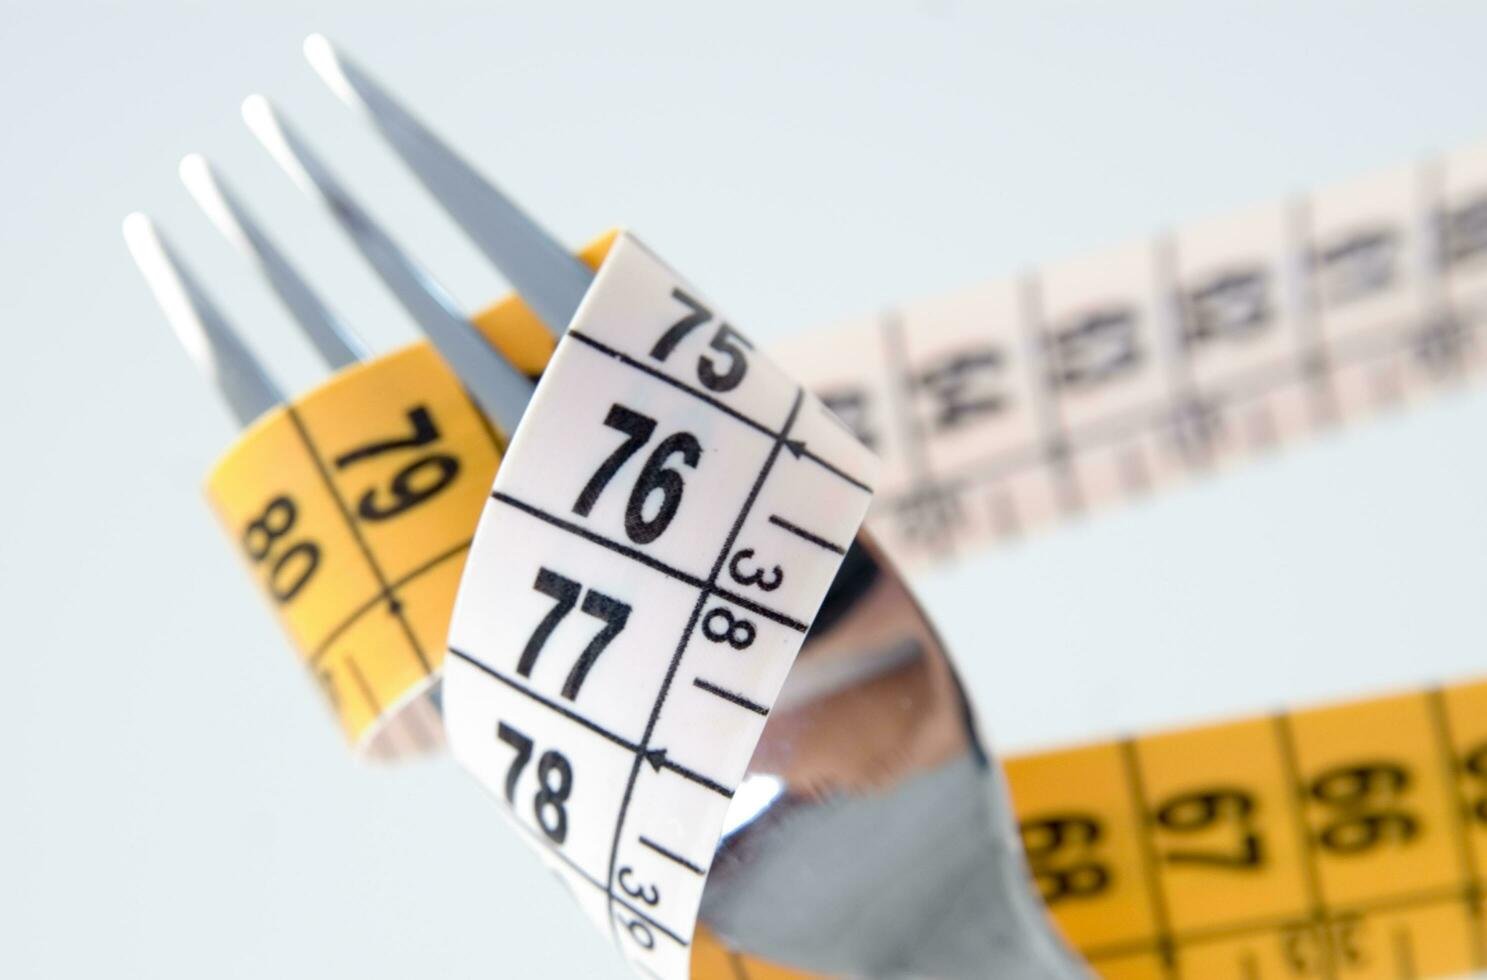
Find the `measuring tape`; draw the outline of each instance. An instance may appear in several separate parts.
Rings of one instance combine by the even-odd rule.
[[[1296,437],[1439,388],[1481,370],[1484,356],[1475,334],[1487,291],[1487,151],[1484,146],[1079,260],[1060,264],[789,342],[776,351],[783,364],[844,418],[885,462],[870,527],[900,562],[924,564],[982,551],[1006,536],[1238,460]]]
[[[1111,978],[1412,978],[1487,969],[1481,860],[1487,856],[1487,681],[1333,707],[1247,720],[1014,759],[1006,766],[1034,876],[1060,927],[1101,976]]]
[[[1011,534],[1188,476],[1457,381],[1482,368],[1476,330],[1487,279],[1487,150],[1477,149],[1123,249],[799,339],[776,352],[883,460],[869,526],[901,560],[927,563],[972,554]],[[597,421],[551,429],[573,408],[540,396],[528,417],[553,434],[542,447],[521,432],[494,499],[468,492],[444,549],[463,548],[482,505],[489,525],[466,577],[468,595],[519,602],[528,619],[489,615],[479,598],[463,598],[452,632],[446,708],[451,742],[627,953],[664,977],[685,975],[685,939],[705,868],[728,800],[678,768],[727,790],[742,772],[762,718],[733,718],[713,758],[707,735],[657,739],[667,703],[732,707],[681,670],[680,624],[659,654],[669,673],[614,676],[637,609],[622,589],[678,593],[656,606],[706,614],[717,585],[706,535],[674,531],[638,546],[623,518],[634,488],[622,480],[599,488],[587,514],[572,514],[597,465],[594,436],[640,440],[606,413],[620,405],[657,424],[624,473],[648,469],[658,488],[639,502],[641,535],[665,506],[671,474],[722,513],[728,494],[709,494],[683,440],[648,467],[663,439],[722,424],[716,413],[776,447],[800,471],[781,423],[714,395],[696,400],[703,362],[721,379],[736,361],[767,363],[714,320],[699,320],[676,339],[674,363],[651,359],[657,340],[686,310],[660,288],[675,277],[626,238],[623,264],[647,289],[593,290],[578,328],[609,351],[574,337],[539,390],[582,392],[577,403],[592,410],[617,377],[631,375]],[[1484,845],[1487,687],[1473,685],[1013,759],[1006,765],[1033,877],[1065,935],[1103,977],[1411,977],[1485,967],[1478,855]],[[351,691],[367,656],[410,659],[408,639],[442,632],[459,572],[425,576],[427,628],[404,630],[386,599],[403,594],[414,551],[354,533],[368,488],[392,482],[418,455],[362,454],[384,482],[357,484],[335,462],[377,443],[424,438],[411,400],[331,404],[339,378],[293,409],[259,425],[282,431],[234,484],[223,472],[261,433],[256,427],[213,478],[212,498],[274,595],[288,591],[309,559],[270,503],[289,495],[299,527],[346,528],[313,540],[364,560],[313,614],[288,608],[313,596],[318,564],[283,612],[299,648],[314,657],[341,622],[369,632],[368,642],[344,640]],[[357,743],[376,748],[391,707],[424,701],[443,637],[428,662],[373,670],[385,687],[341,719]],[[692,976],[776,978],[806,975],[735,954],[700,929],[691,939]],[[684,862],[641,878],[642,829],[678,805],[670,840],[685,841]],[[447,454],[496,463],[498,447],[478,423],[438,428]],[[548,618],[551,636],[586,635],[578,658],[531,655],[526,676],[515,670]],[[715,686],[766,710],[779,681],[764,673]],[[552,835],[566,810],[609,815],[603,836],[575,822],[557,848]],[[681,584],[636,557],[667,546],[666,569],[700,568]],[[851,515],[846,489],[817,489],[837,512],[817,515],[823,526]],[[654,710],[636,734],[593,721],[591,710],[614,710],[617,725]],[[424,463],[401,487],[416,496],[440,464]],[[455,393],[437,411],[472,411],[450,376],[439,379]],[[663,891],[672,919],[647,912],[649,887]],[[781,640],[767,661],[782,674],[795,648]],[[534,372],[547,348],[535,342],[521,366]],[[818,445],[853,449],[823,425]],[[546,555],[571,558],[577,567],[549,568]],[[606,709],[573,707],[602,693]],[[325,393],[316,419],[300,408]],[[422,564],[443,553],[420,543]],[[424,392],[425,379],[392,391]],[[770,568],[740,564],[744,578]],[[598,544],[579,528],[635,554]]]
[[[541,380],[482,515],[451,624],[444,687],[445,726],[454,756],[497,797],[593,919],[643,974],[668,978],[690,976],[690,943],[707,873],[732,802],[749,805],[739,786],[774,701],[849,544],[867,512],[876,462],[828,410],[764,357],[673,272],[628,235],[614,244]]]
[[[443,743],[443,728],[434,697],[452,605],[475,524],[501,457],[505,437],[491,426],[429,343],[419,342],[341,372],[324,384],[256,421],[218,463],[207,480],[207,496],[359,754],[385,758],[425,751]],[[510,297],[473,318],[477,327],[518,369],[536,377],[553,349],[552,336],[524,305]],[[596,267],[613,236],[607,234],[579,254]]]

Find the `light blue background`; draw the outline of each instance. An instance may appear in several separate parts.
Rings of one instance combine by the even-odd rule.
[[[276,98],[407,242],[472,307],[502,285],[359,122],[318,85],[298,53],[306,31],[330,32],[570,243],[626,222],[763,341],[897,300],[935,293],[1487,136],[1487,9],[1466,4],[1033,5],[990,12],[970,3],[823,7],[794,4],[533,6],[446,2],[298,4],[6,3],[0,9],[0,337],[0,589],[6,705],[0,713],[0,976],[179,977],[620,977],[616,962],[471,782],[444,759],[392,770],[355,767],[201,500],[199,480],[234,429],[179,349],[126,257],[117,222],[136,207],[156,215],[287,386],[298,391],[322,372],[262,286],[194,209],[174,177],[178,156],[197,149],[213,157],[377,350],[411,338],[411,328],[326,222],[273,167],[237,121],[238,100],[257,88]],[[1468,674],[1483,667],[1487,394],[1470,391],[1009,548],[921,580],[999,747],[1031,745]]]

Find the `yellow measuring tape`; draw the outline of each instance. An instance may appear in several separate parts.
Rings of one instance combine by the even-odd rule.
[[[1099,976],[1113,980],[1316,978],[1403,980],[1487,969],[1482,861],[1487,858],[1487,681],[1004,759],[1033,877],[1060,928]],[[777,980],[808,975],[733,955],[701,932],[694,942],[694,977]]]
[[[258,420],[221,459],[206,482],[209,501],[330,702],[348,739],[362,752],[377,758],[412,753],[442,744],[442,723],[429,696],[444,656],[449,619],[470,540],[500,459],[505,437],[490,425],[428,342],[418,342],[340,373],[324,384]],[[481,331],[517,368],[536,377],[554,348],[550,333],[520,301],[509,297],[474,318]],[[596,267],[613,238],[610,233],[579,254]]]
[[[927,559],[1188,472],[1478,369],[1482,361],[1457,310],[1471,310],[1487,274],[1487,153],[1456,156],[1445,169],[1413,169],[1226,225],[1186,230],[1170,240],[894,315],[863,329],[802,342],[787,360],[886,456],[892,473],[876,524],[898,553]],[[1014,758],[1005,764],[1033,877],[1065,935],[1101,976],[1116,978],[1415,977],[1487,967],[1478,859],[1487,845],[1487,684],[1469,685]],[[436,742],[439,718],[429,698],[466,549],[503,445],[429,347],[418,344],[346,372],[254,426],[211,475],[210,499],[334,705],[349,738],[369,754],[392,755]],[[539,372],[552,343],[521,303],[509,299],[478,318],[483,331],[524,371]],[[776,978],[806,975],[736,955],[700,931],[693,950],[694,976]],[[1172,317],[1184,326],[1181,356],[1163,345]],[[1009,337],[993,338],[989,323],[1014,324]],[[1231,248],[1250,249],[1250,265],[1233,263]],[[608,238],[583,253],[596,266]]]

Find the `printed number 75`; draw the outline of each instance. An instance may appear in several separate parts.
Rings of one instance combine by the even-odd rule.
[[[698,378],[705,387],[714,392],[726,392],[737,388],[746,376],[748,365],[746,350],[753,350],[753,344],[726,322],[720,322],[709,343],[710,349],[726,356],[726,370],[720,370],[719,363],[706,354],[699,356],[697,366]],[[652,348],[650,357],[664,363],[682,340],[695,329],[710,322],[714,315],[702,303],[678,288],[673,288],[671,296],[686,306],[689,312],[667,329]]]

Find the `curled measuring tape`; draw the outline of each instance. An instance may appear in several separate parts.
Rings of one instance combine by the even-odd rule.
[[[989,765],[937,639],[870,545],[859,545],[837,575],[869,504],[876,461],[830,411],[759,353],[692,288],[627,234],[614,243],[542,378],[481,517],[451,624],[443,703],[451,751],[497,798],[592,918],[643,976],[692,976],[694,926],[700,910],[733,945],[841,974],[978,977],[989,962],[1028,980],[1082,976],[1046,927],[1026,885],[998,773]],[[813,650],[785,684],[808,630]],[[810,625],[835,578],[827,614],[813,631]]]
[[[456,754],[493,790],[638,969],[676,977],[804,977],[769,960],[851,974],[980,975],[948,959],[922,970],[884,958],[907,944],[950,946],[958,928],[928,929],[956,903],[915,892],[855,934],[822,926],[851,896],[786,873],[860,840],[842,834],[853,818],[885,822],[897,804],[972,797],[884,775],[987,766],[957,684],[927,624],[911,619],[917,660],[894,659],[892,644],[812,642],[787,680],[784,670],[859,516],[860,451],[803,396],[645,250],[624,237],[582,307],[490,499],[454,479],[494,468],[502,439],[424,347],[365,364],[259,423],[213,477],[210,493],[304,652],[327,659],[347,734],[370,753],[391,754],[432,740],[434,670],[466,540],[481,505],[487,515],[455,620],[446,717]],[[887,461],[870,524],[897,555],[926,562],[971,552],[1010,532],[1136,492],[1478,371],[1487,238],[1487,152],[1477,150],[1076,264],[1066,264],[790,344],[781,358]],[[1487,685],[1466,686],[1015,759],[1007,767],[1032,878],[1065,934],[1103,977],[1413,977],[1487,966],[1479,856],[1487,841]],[[331,62],[332,85],[369,105],[380,128],[551,326],[573,311],[531,282],[532,267],[507,231],[517,212],[369,83]],[[1063,976],[1066,965],[1019,903],[1021,859],[992,835],[974,903],[984,932],[1001,927],[1039,947],[992,946],[975,965],[1008,975]],[[407,307],[450,319],[442,299],[289,138],[276,137]],[[529,312],[513,301],[481,322],[486,336],[529,376],[539,371],[552,342]],[[871,547],[849,551],[845,576],[874,609],[892,599]],[[860,732],[846,767],[823,768],[813,726],[826,714]],[[709,485],[739,426],[769,463]],[[240,416],[257,417],[272,401],[252,373],[220,380]],[[885,690],[937,723],[900,731],[865,709]],[[189,279],[160,296],[168,309],[193,306],[206,334],[221,333]],[[1006,805],[994,778],[970,821],[997,829]],[[675,608],[686,613],[661,648],[638,641]],[[762,532],[807,557],[776,559],[750,536]],[[794,492],[795,481],[818,470],[852,477]],[[841,812],[818,803],[854,791],[871,806]],[[809,518],[755,511],[773,493]],[[871,651],[867,672],[834,656],[847,647]],[[441,345],[478,401],[490,393]],[[696,525],[697,499],[729,528]],[[927,866],[933,849],[907,849],[910,867]],[[727,510],[750,478],[757,498]],[[605,410],[575,425],[568,412]]]
[[[766,718],[845,550],[868,508],[873,459],[822,405],[786,377],[631,237],[623,235],[615,244],[543,377],[481,518],[451,627],[443,703],[451,748],[457,759],[500,798],[601,928],[613,934],[628,958],[661,977],[688,977],[692,928],[709,864],[732,802],[750,805],[741,780]]]

